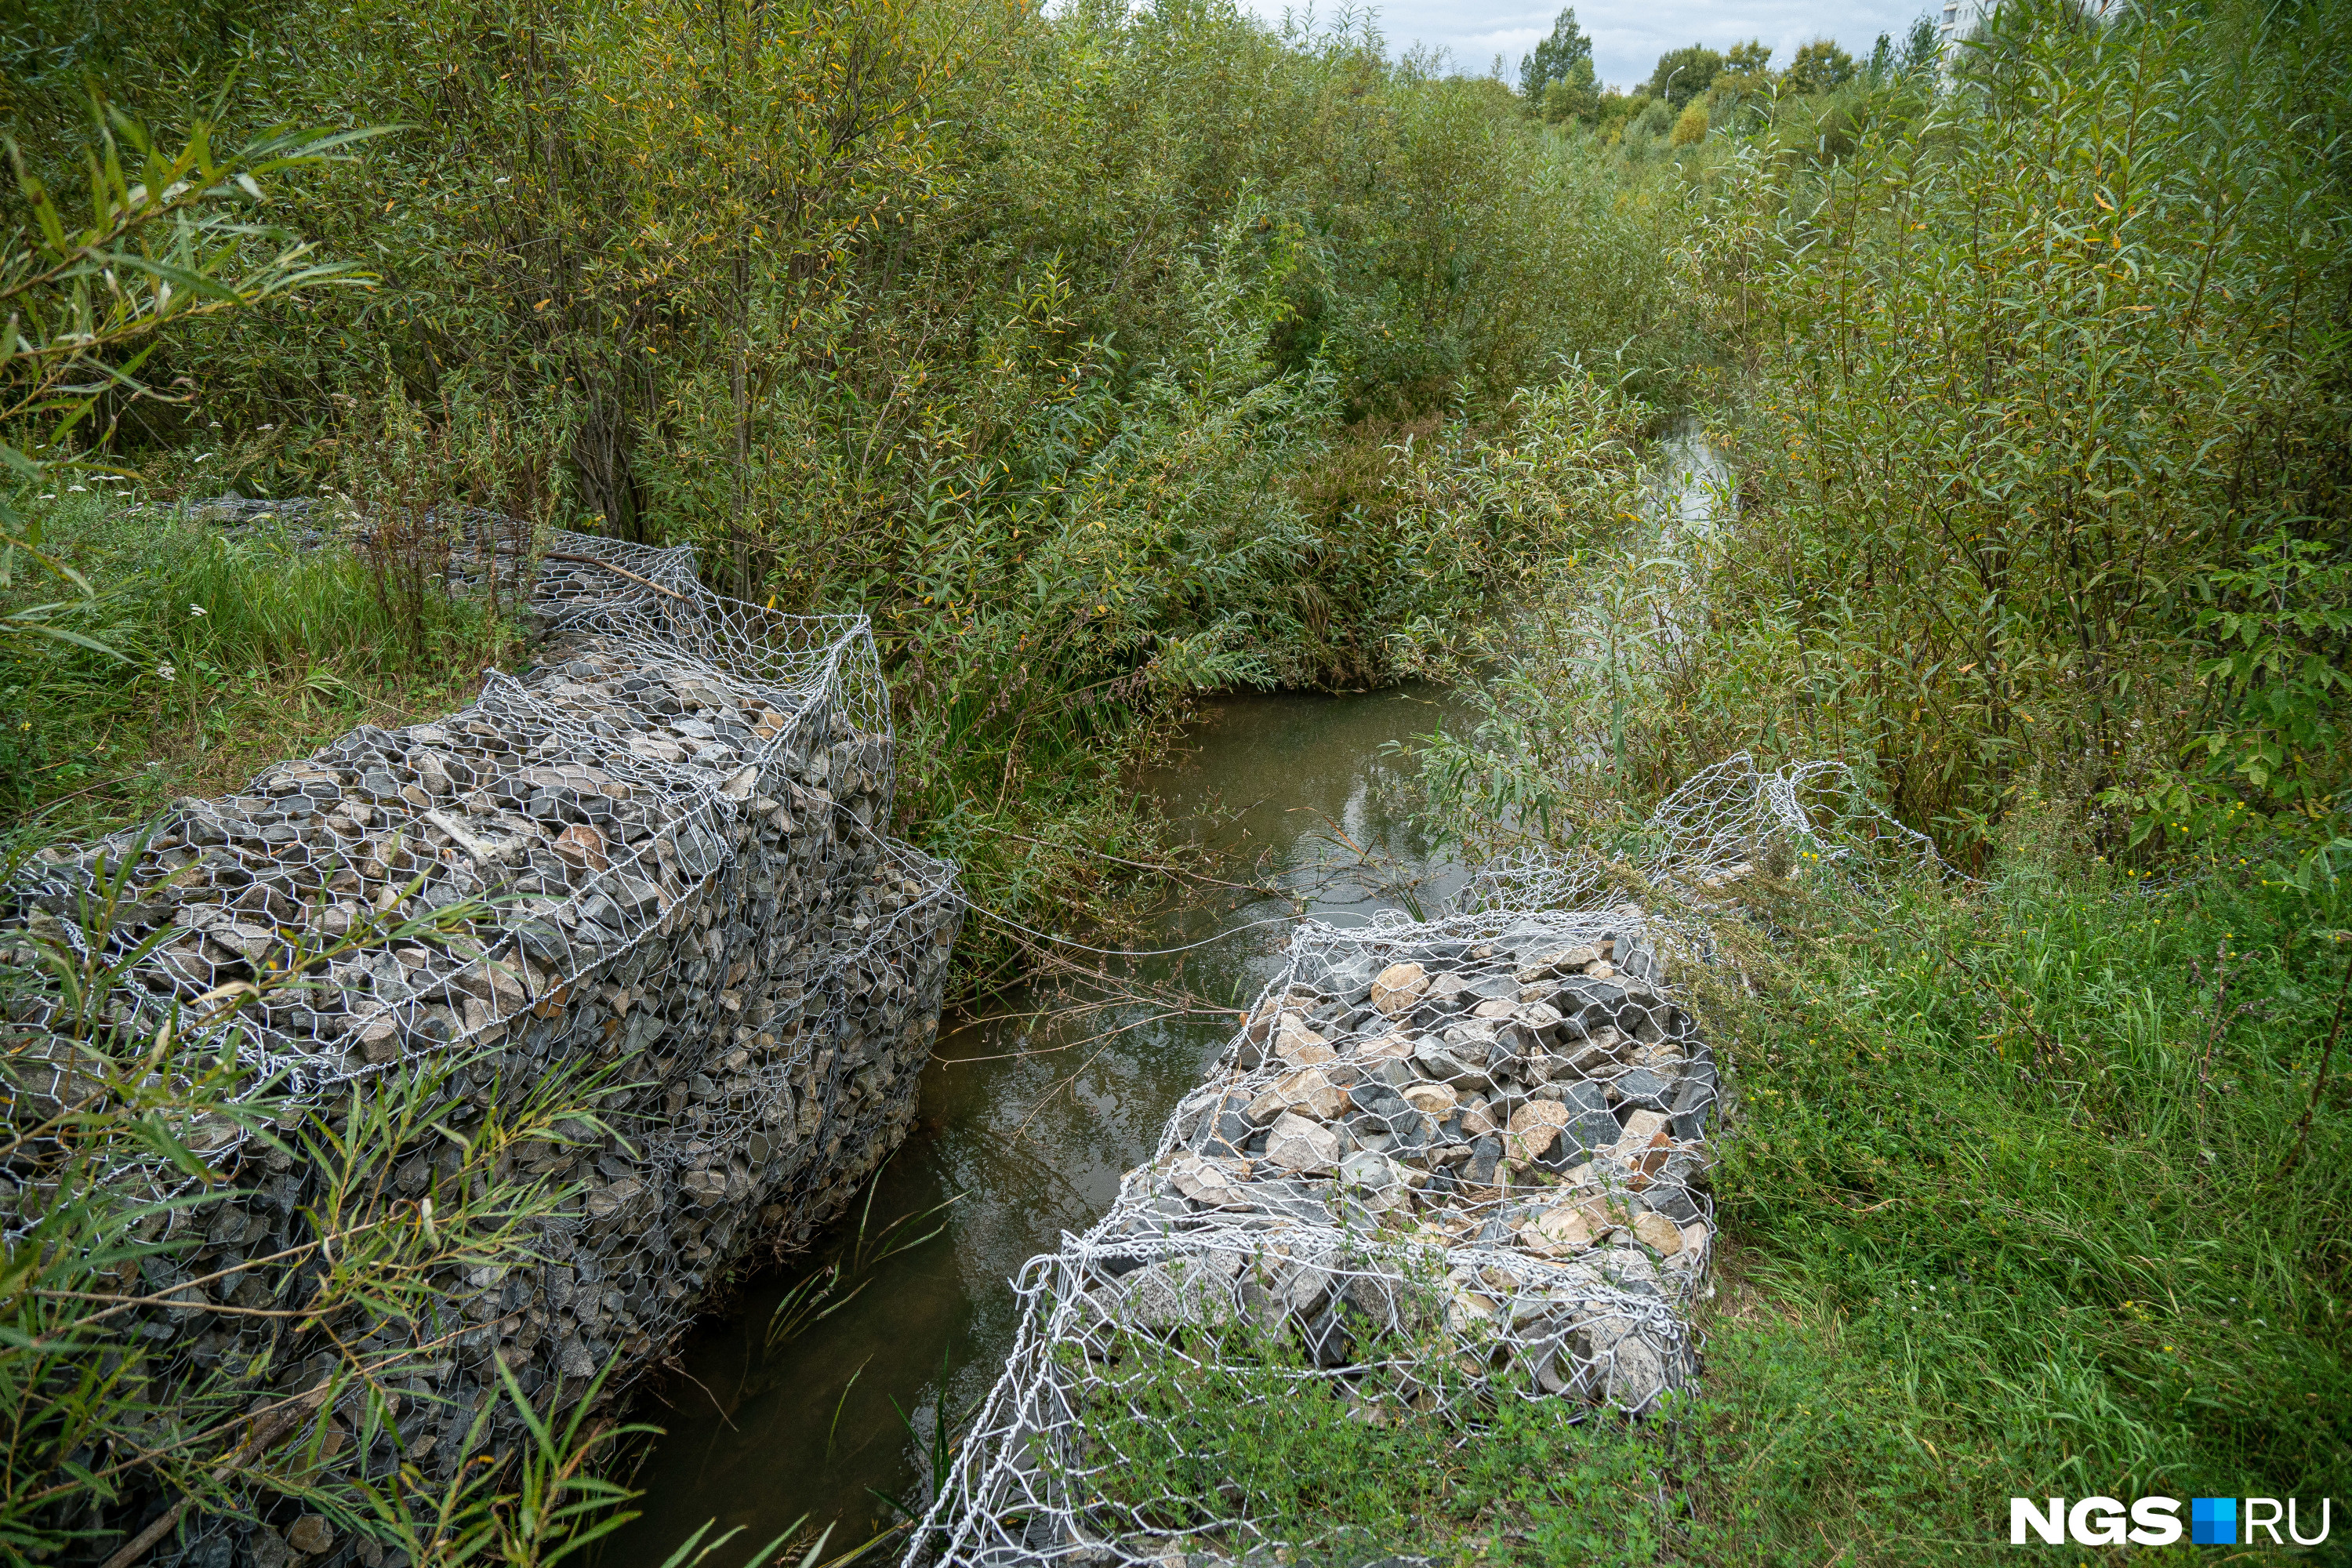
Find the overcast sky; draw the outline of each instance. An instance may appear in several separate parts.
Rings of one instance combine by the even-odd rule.
[[[1647,79],[1664,51],[1697,41],[1718,49],[1753,37],[1773,46],[1775,66],[1785,65],[1796,47],[1816,37],[1830,37],[1860,58],[1882,31],[1900,37],[1928,0],[1580,0],[1575,7],[1580,26],[1594,41],[1596,68],[1602,82],[1629,86]],[[1519,58],[1549,31],[1560,5],[1519,0],[1392,0],[1378,7],[1378,23],[1394,55],[1419,42],[1449,50],[1457,69],[1483,75],[1497,52],[1505,57],[1506,75],[1516,83]],[[1242,0],[1247,7],[1271,21],[1280,21],[1285,8],[1279,0]],[[1323,0],[1317,12],[1327,18],[1335,10],[1333,0]]]

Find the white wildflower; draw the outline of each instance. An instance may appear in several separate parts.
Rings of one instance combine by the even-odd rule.
[[[202,605],[191,602],[188,608],[191,616],[199,617],[205,616],[208,613]]]
[[[160,663],[156,668],[156,674],[167,683],[176,679],[176,670],[171,663]]]

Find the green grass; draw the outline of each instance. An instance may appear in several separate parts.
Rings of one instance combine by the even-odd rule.
[[[1655,1479],[1673,1446],[1669,1424],[1591,1434],[1570,1426],[1564,1405],[1507,1399],[1474,1437],[1433,1416],[1369,1424],[1333,1384],[1298,1381],[1298,1350],[1280,1335],[1240,1333],[1225,1346],[1219,1363],[1199,1368],[1174,1357],[1157,1367],[1123,1357],[1118,1394],[1089,1412],[1087,1458],[1108,1496],[1164,1531],[1193,1530],[1238,1512],[1294,1548],[1293,1562],[1350,1566],[1396,1552],[1495,1562],[1606,1563],[1650,1562],[1672,1529]],[[1421,1363],[1444,1380],[1443,1359]]]
[[[2352,1488],[2352,1373],[2345,1356],[2352,1216],[2343,1078],[2326,1093],[2300,1153],[2296,1142],[2342,982],[2347,949],[2322,940],[2305,905],[2244,872],[2153,893],[2100,865],[2018,855],[1993,885],[1962,899],[1919,893],[1887,902],[1789,898],[1772,911],[1788,931],[1765,1002],[1726,1013],[1727,1041],[1747,1083],[1746,1112],[1719,1175],[1727,1227],[1751,1258],[1745,1288],[1799,1323],[1835,1326],[1835,1352],[1816,1357],[1827,1382],[1883,1387],[1881,1425],[1911,1437],[1924,1482],[1915,1520],[1856,1508],[1855,1532],[1881,1556],[1927,1555],[1932,1539],[1988,1540],[2012,1493],[2340,1496]]]
[[[118,650],[119,659],[46,637],[0,642],[0,814],[43,837],[105,830],[144,816],[175,795],[224,794],[270,762],[304,754],[362,722],[397,726],[461,705],[478,690],[482,667],[520,658],[513,631],[470,600],[434,596],[426,603],[421,637],[388,609],[365,565],[344,549],[305,551],[266,527],[236,532],[93,496],[63,501],[43,518],[46,547],[82,574],[96,597],[59,623]],[[62,597],[55,581],[26,578],[20,566],[13,597],[25,601]]]
[[[1756,997],[1714,976],[1705,1005],[1710,1033],[1738,1072],[1739,1107],[1716,1179],[1727,1244],[1700,1396],[1662,1419],[1572,1425],[1552,1405],[1511,1405],[1478,1435],[1434,1420],[1368,1427],[1321,1399],[1273,1400],[1265,1370],[1171,1375],[1198,1460],[1175,1457],[1137,1487],[1240,1484],[1267,1532],[1311,1546],[1300,1561],[1354,1562],[1396,1551],[1472,1563],[1920,1563],[1983,1561],[2005,1551],[2011,1495],[2327,1496],[2352,1493],[2352,1372],[2345,1354],[2352,1214],[2342,1052],[2303,1152],[2286,1171],[2343,976],[2344,948],[2320,941],[2304,907],[2248,876],[2147,892],[2100,865],[2020,852],[1981,889],[1856,897],[1780,884],[1754,892],[1757,931],[1734,935]]]

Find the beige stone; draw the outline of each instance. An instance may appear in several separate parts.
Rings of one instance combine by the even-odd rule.
[[[1480,1019],[1490,1020],[1508,1019],[1521,1004],[1503,999],[1489,999],[1479,1003],[1473,1010],[1473,1016]]]
[[[1443,1119],[1456,1108],[1459,1097],[1450,1085],[1435,1083],[1417,1082],[1401,1090],[1402,1097],[1416,1109],[1433,1118]]]
[[[1366,1060],[1402,1059],[1411,1057],[1414,1048],[1414,1039],[1410,1034],[1398,1029],[1363,1047],[1360,1054]]]
[[[1275,1028],[1273,1045],[1276,1054],[1289,1059],[1304,1062],[1299,1054],[1312,1047],[1328,1046],[1324,1037],[1311,1029],[1296,1014],[1285,1014]],[[1328,1055],[1318,1059],[1328,1060],[1331,1058]]]
[[[1244,1198],[1240,1184],[1249,1177],[1250,1166],[1247,1161],[1215,1160],[1189,1152],[1177,1160],[1171,1172],[1171,1182],[1182,1195],[1194,1201],[1220,1205],[1240,1202]]]
[[[1594,1243],[1596,1230],[1590,1216],[1579,1206],[1562,1205],[1548,1210],[1519,1232],[1520,1241],[1530,1249],[1544,1255],[1556,1256],[1587,1249]]]
[[[1448,1328],[1454,1334],[1465,1338],[1492,1323],[1498,1310],[1497,1304],[1494,1300],[1477,1292],[1458,1289],[1449,1294],[1446,1309]],[[1475,1376],[1488,1370],[1475,1359],[1465,1357],[1465,1364]]]
[[[287,1532],[286,1540],[295,1550],[308,1555],[315,1555],[331,1550],[334,1543],[334,1535],[325,1518],[315,1514],[306,1514],[296,1520]]]
[[[1520,1106],[1511,1116],[1504,1142],[1506,1157],[1515,1164],[1524,1164],[1538,1159],[1553,1146],[1570,1116],[1566,1106],[1559,1101],[1531,1100]]]
[[[1409,1009],[1429,988],[1430,981],[1426,971],[1419,963],[1404,963],[1389,966],[1375,978],[1371,990],[1372,1005],[1382,1014],[1393,1016]]]
[[[1628,1117],[1624,1125],[1626,1138],[1645,1142],[1653,1135],[1667,1126],[1669,1119],[1664,1113],[1650,1110],[1635,1110]]]
[[[1275,1121],[1269,1133],[1265,1153],[1267,1162],[1299,1174],[1325,1174],[1335,1169],[1340,1153],[1338,1135],[1330,1129],[1286,1111]]]
[[[1629,1173],[1629,1185],[1635,1191],[1643,1190],[1662,1169],[1674,1146],[1670,1133],[1660,1130],[1643,1139],[1629,1131],[1610,1151],[1611,1156]]]
[[[1530,984],[1549,978],[1584,972],[1588,965],[1601,962],[1601,955],[1598,947],[1588,945],[1558,951],[1517,972],[1515,978],[1522,984]]]
[[[1680,1251],[1684,1245],[1683,1230],[1666,1216],[1654,1211],[1645,1211],[1634,1218],[1631,1227],[1636,1238],[1663,1256],[1671,1256]]]
[[[1318,1121],[1329,1121],[1344,1113],[1349,1104],[1345,1091],[1334,1085],[1319,1067],[1305,1067],[1284,1076],[1267,1088],[1248,1107],[1245,1115],[1254,1124],[1264,1125],[1286,1113],[1295,1113]]]
[[[1574,1199],[1573,1206],[1583,1215],[1596,1237],[1613,1230],[1624,1230],[1632,1225],[1634,1214],[1623,1193],[1602,1190],[1587,1192]]]

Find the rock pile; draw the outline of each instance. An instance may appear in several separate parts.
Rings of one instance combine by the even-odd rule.
[[[262,998],[236,1016],[237,1056],[252,1075],[325,1111],[401,1081],[397,1069],[427,1058],[460,1065],[444,1090],[456,1103],[389,1155],[378,1206],[416,1205],[440,1190],[495,1112],[554,1071],[614,1084],[590,1123],[515,1150],[514,1173],[579,1186],[527,1268],[450,1270],[436,1323],[383,1331],[360,1348],[394,1367],[374,1420],[355,1406],[330,1428],[341,1462],[382,1476],[404,1462],[446,1479],[473,1453],[504,1451],[520,1435],[510,1416],[467,1441],[496,1388],[495,1355],[534,1397],[559,1377],[573,1389],[617,1356],[622,1382],[646,1364],[740,1258],[797,1243],[834,1214],[907,1131],[961,916],[950,868],[888,838],[893,745],[871,637],[862,618],[795,619],[716,599],[695,584],[690,556],[557,534],[535,601],[554,638],[543,665],[523,680],[492,674],[475,704],[427,725],[354,731],[310,758],[266,769],[240,795],[176,803],[156,835],[49,851],[11,891],[16,918],[71,931],[88,891],[133,861],[105,954],[131,962],[116,1005],[125,1033],[146,1038],[175,1010],[181,1027],[257,985]],[[159,1310],[139,1326],[189,1379],[260,1366],[254,1394],[292,1396],[316,1385],[325,1363],[269,1306],[289,1299],[295,1263],[247,1266],[308,1242],[339,1173],[301,1164],[224,1126],[192,1130],[196,1149],[230,1179],[226,1195],[180,1212],[201,1244],[144,1265],[152,1290],[191,1284],[242,1314]],[[200,1566],[382,1563],[382,1551],[290,1514],[215,1531],[151,1559]],[[71,1093],[64,1054],[33,1030],[12,1043],[7,1068],[18,1110]],[[347,945],[350,936],[436,910],[457,915],[444,933]]]
[[[1475,1410],[1496,1397],[1553,1398],[1642,1414],[1691,1377],[1696,1357],[1682,1309],[1704,1281],[1713,1244],[1704,1181],[1718,1083],[1711,1051],[1667,990],[1640,910],[1623,907],[1597,915],[1486,914],[1350,931],[1309,925],[1204,1086],[1182,1102],[1152,1163],[1129,1174],[1109,1215],[1024,1273],[1023,1333],[956,1476],[907,1562],[1144,1563],[1178,1552],[1242,1552],[1252,1543],[1244,1509],[1218,1497],[1108,1500],[1103,1479],[1120,1475],[1119,1441],[1185,1442],[1142,1389],[1177,1356],[1198,1367],[1250,1356],[1295,1378],[1335,1382],[1367,1420],[1405,1408]]]

